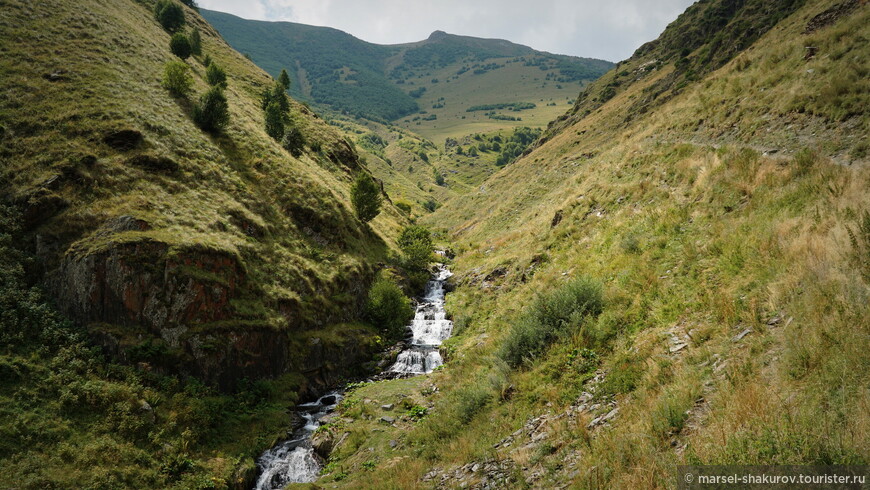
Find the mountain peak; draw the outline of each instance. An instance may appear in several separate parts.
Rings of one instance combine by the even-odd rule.
[[[430,41],[438,41],[443,39],[447,37],[449,35],[445,31],[437,30],[433,32],[432,32],[428,38],[427,40]]]

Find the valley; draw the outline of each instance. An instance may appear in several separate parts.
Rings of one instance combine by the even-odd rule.
[[[652,40],[618,63],[550,54],[507,41],[435,32],[420,43],[376,45],[334,29],[286,22],[251,21],[176,0],[118,0],[39,3],[11,0],[1,13],[0,142],[0,488],[676,488],[675,469],[684,465],[808,465],[862,472],[869,460],[870,343],[870,81],[870,8],[864,0],[703,0],[691,5]],[[225,100],[227,117],[217,128],[202,123],[209,96]],[[199,41],[199,54],[172,48],[179,34]],[[172,68],[186,75],[171,85]]]

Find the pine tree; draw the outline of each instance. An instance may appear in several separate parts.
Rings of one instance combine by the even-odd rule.
[[[284,114],[281,110],[280,106],[276,103],[272,102],[267,107],[265,111],[265,130],[273,139],[280,140],[284,135]]]
[[[279,76],[278,81],[285,91],[290,89],[291,81],[287,72],[286,69],[282,69],[282,70]]]

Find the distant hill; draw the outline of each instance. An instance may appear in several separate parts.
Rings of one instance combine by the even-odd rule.
[[[584,84],[599,77],[614,66],[609,61],[550,54],[503,40],[457,36],[437,30],[424,41],[398,45],[379,45],[365,42],[339,30],[287,22],[269,22],[248,20],[224,13],[202,9],[202,14],[234,48],[248,56],[270,74],[277,75],[283,67],[290,73],[292,81],[291,95],[352,115],[384,122],[401,120],[428,137],[427,131],[462,121],[490,122],[489,127],[480,127],[475,130],[490,130],[504,127],[506,122],[537,112],[543,115],[534,118],[540,126],[562,113]],[[536,103],[532,111],[521,115],[514,112],[484,114],[488,111],[465,113],[474,105],[506,103]]]

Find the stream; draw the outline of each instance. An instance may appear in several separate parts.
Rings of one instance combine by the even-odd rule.
[[[341,391],[332,391],[311,402],[298,405],[297,409],[305,422],[304,426],[294,432],[291,438],[264,452],[256,461],[261,472],[253,490],[278,490],[290,483],[306,483],[315,481],[319,476],[323,462],[315,455],[310,438],[320,425],[320,420],[335,409],[342,397]],[[429,373],[444,363],[439,351],[440,344],[452,334],[453,322],[445,318],[445,282],[452,274],[446,266],[440,263],[427,284],[423,295],[418,301],[414,318],[409,326],[411,337],[406,349],[399,353],[395,363],[387,371],[406,376]]]

